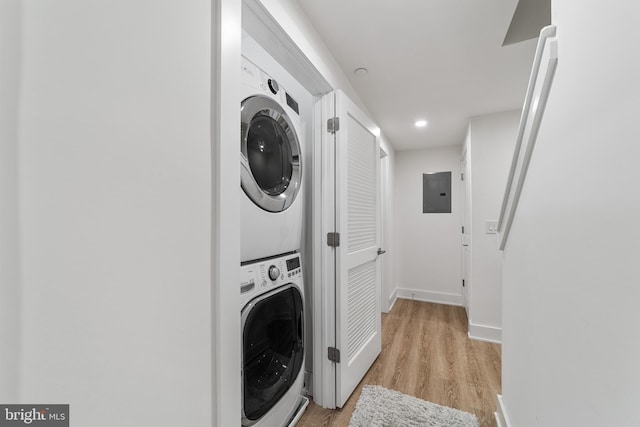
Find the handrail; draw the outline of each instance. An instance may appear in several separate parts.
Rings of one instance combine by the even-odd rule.
[[[516,140],[516,145],[502,204],[498,225],[498,241],[500,250],[504,250],[514,218],[540,125],[555,72],[558,57],[556,33],[556,27],[552,25],[543,28],[540,33],[525,99]]]

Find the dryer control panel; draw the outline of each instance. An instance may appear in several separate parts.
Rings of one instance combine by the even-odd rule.
[[[271,289],[290,283],[302,284],[302,268],[300,254],[295,253],[276,258],[268,259],[249,264],[242,265],[240,269],[240,290],[243,304],[250,299]]]
[[[286,105],[299,116],[300,115],[298,102],[274,79],[249,60],[243,56],[241,66],[241,83],[246,86],[256,89],[278,100],[281,105]]]

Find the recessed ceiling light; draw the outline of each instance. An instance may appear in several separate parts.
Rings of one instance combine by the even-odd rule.
[[[427,125],[427,121],[425,120],[419,120],[415,122],[415,126],[419,128],[421,127],[425,127]]]
[[[354,74],[359,77],[366,76],[364,75],[368,74],[368,69],[367,69],[363,67],[359,67],[361,68],[357,68],[354,70]]]

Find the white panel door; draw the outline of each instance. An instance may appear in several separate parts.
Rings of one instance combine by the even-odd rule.
[[[335,113],[339,120],[339,130],[335,132],[335,148],[336,230],[340,235],[340,244],[336,249],[336,343],[342,357],[336,368],[336,405],[342,407],[381,351],[380,271],[377,253],[380,241],[379,180],[380,151],[378,138],[379,132],[373,121],[340,91],[335,91]]]

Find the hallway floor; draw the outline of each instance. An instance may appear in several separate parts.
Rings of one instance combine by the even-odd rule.
[[[383,338],[382,352],[343,408],[339,410],[328,410],[311,403],[297,427],[314,427],[318,426],[337,427],[347,426],[363,385],[375,384],[435,403],[474,413],[478,417],[481,427],[495,427],[494,412],[496,408],[496,395],[501,392],[501,345],[472,340],[467,337],[467,319],[464,308],[409,300],[398,299],[390,313],[382,315]]]

